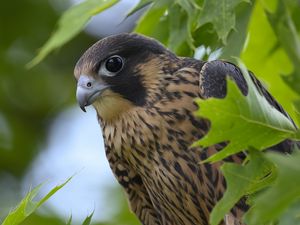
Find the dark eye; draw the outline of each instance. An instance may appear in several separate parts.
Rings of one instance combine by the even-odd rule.
[[[118,72],[122,69],[123,65],[123,60],[120,56],[114,55],[116,56],[112,56],[106,60],[105,65],[106,70],[112,73],[114,73]]]

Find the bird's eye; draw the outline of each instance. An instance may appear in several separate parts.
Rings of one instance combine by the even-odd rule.
[[[116,56],[112,56],[108,58],[105,62],[105,67],[108,72],[115,73],[119,72],[123,67],[123,60],[120,56],[114,55]]]

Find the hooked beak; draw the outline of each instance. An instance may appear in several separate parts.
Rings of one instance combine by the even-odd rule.
[[[101,94],[108,86],[104,84],[100,81],[98,81],[93,78],[86,75],[81,75],[78,81],[76,95],[77,101],[81,109],[85,112],[86,112],[85,107],[91,105]]]

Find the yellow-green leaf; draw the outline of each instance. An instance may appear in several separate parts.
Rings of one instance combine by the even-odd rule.
[[[41,49],[36,57],[30,61],[27,65],[28,67],[32,67],[39,63],[52,51],[60,47],[69,41],[81,31],[87,23],[91,17],[101,12],[115,4],[120,0],[87,0],[74,6],[69,9],[63,14],[58,22],[58,28],[51,36]]]
[[[253,206],[245,216],[246,223],[249,225],[266,224],[274,224],[287,209],[299,200],[300,196],[300,181],[299,177],[300,171],[300,154],[299,150],[290,155],[285,155],[271,152],[266,154],[267,159],[274,163],[276,165],[278,174],[275,183],[266,190],[258,195],[253,200],[254,203]],[[299,214],[299,207],[298,209],[298,216]]]
[[[235,29],[235,13],[234,11],[237,5],[244,1],[249,2],[249,0],[218,0],[220,1],[205,0],[202,13],[199,20],[198,25],[199,26],[201,26],[207,23],[212,23],[216,32],[221,40],[225,43],[226,43],[229,32],[233,29]]]
[[[153,2],[153,3],[140,19],[138,22],[136,27],[135,28],[135,32],[144,34],[145,35],[152,36],[151,34],[153,33],[156,28],[157,25],[161,19],[161,18],[165,13],[169,5],[173,3],[172,2],[171,0],[159,0],[161,1],[157,1]]]
[[[91,224],[91,220],[93,216],[94,212],[93,212],[88,216],[86,217],[82,225],[90,225]]]
[[[71,176],[69,179],[62,184],[55,187],[45,196],[40,200],[38,201],[34,201],[34,199],[38,193],[42,185],[39,185],[36,187],[26,195],[16,208],[10,212],[8,216],[3,221],[2,225],[17,225],[19,224],[34,212],[45,202],[54,194],[68,183],[72,178]]]
[[[300,94],[300,66],[299,68],[300,60],[300,36],[292,19],[288,11],[287,5],[283,0],[279,0],[276,12],[272,13],[266,10],[267,17],[275,34],[276,34],[278,41],[285,51],[289,58],[292,63],[293,63],[294,69],[293,73],[288,76],[283,76],[284,81],[291,87],[292,87],[294,91]],[[297,7],[298,13],[300,12],[299,7]]]

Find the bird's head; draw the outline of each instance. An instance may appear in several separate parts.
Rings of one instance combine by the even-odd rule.
[[[82,56],[76,64],[74,72],[77,83],[77,90],[76,94],[77,100],[81,108],[85,111],[86,106],[93,104],[99,115],[104,120],[111,120],[123,112],[133,107],[146,105],[150,93],[158,87],[160,77],[164,72],[163,68],[169,59],[176,59],[176,56],[165,48],[155,40],[136,34],[119,34],[102,39],[89,48]]]

